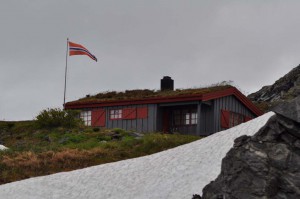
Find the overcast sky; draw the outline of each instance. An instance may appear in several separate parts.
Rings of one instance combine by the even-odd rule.
[[[62,107],[63,101],[64,75],[66,56],[66,45],[67,37],[73,42],[83,45],[98,58],[98,63],[86,56],[68,57],[67,101],[72,101],[90,94],[113,90],[120,91],[132,89],[159,89],[160,79],[167,75],[174,79],[176,88],[198,87],[231,80],[245,94],[250,94],[265,85],[271,84],[300,63],[300,1],[251,1],[171,0],[48,0],[0,0],[0,45],[0,88],[1,92],[0,103],[0,120],[31,120],[44,108]]]

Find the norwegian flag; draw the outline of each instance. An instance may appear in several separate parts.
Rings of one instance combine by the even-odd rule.
[[[76,55],[85,55],[89,56],[89,57],[97,62],[97,58],[92,54],[83,46],[79,44],[74,43],[69,41],[68,43],[69,45],[69,56]]]

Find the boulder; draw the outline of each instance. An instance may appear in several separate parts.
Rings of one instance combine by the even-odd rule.
[[[286,101],[279,104],[279,105],[271,110],[278,114],[288,118],[298,123],[300,123],[300,96],[297,96],[297,97],[293,99],[290,101]]]
[[[270,118],[266,125],[259,130],[253,137],[243,136],[235,140],[234,147],[230,150],[222,161],[221,172],[216,180],[204,187],[202,199],[224,198],[229,199],[277,199],[281,198],[292,199],[300,198],[300,108],[300,96],[295,99],[279,105],[279,107],[275,108],[276,115]]]

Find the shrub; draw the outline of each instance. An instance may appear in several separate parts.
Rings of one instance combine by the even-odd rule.
[[[45,128],[51,128],[62,127],[71,128],[80,126],[84,123],[83,122],[78,116],[79,112],[78,111],[70,110],[62,110],[58,108],[54,108],[50,109],[42,110],[36,118],[36,123],[38,127]]]
[[[15,125],[15,123],[9,122],[7,124],[8,129],[12,129]]]
[[[110,138],[112,137],[104,134],[105,135],[100,134],[102,135],[97,136],[97,140],[100,141],[111,141],[112,138]]]

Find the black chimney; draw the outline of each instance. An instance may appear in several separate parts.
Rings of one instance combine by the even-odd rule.
[[[162,80],[161,78],[161,91],[172,90],[174,90],[174,81],[171,77],[167,76],[164,76]]]

